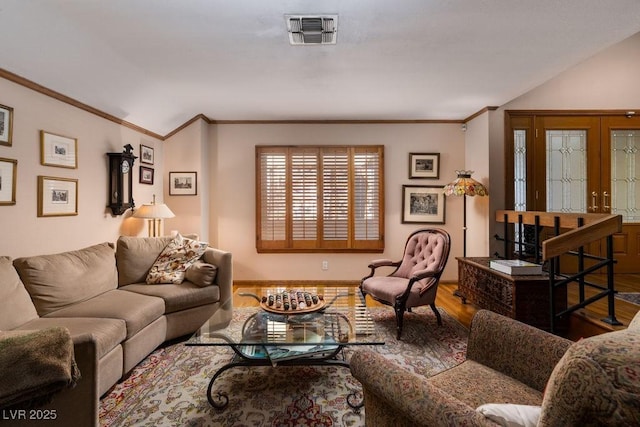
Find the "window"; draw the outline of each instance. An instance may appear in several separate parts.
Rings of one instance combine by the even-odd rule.
[[[257,252],[382,252],[384,248],[384,235],[383,146],[256,146],[256,174]]]

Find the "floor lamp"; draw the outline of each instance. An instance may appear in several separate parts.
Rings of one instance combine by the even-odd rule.
[[[174,213],[164,203],[156,204],[155,195],[153,195],[153,200],[151,204],[144,204],[134,212],[133,217],[137,218],[148,219],[148,235],[151,237],[157,237],[161,231],[161,223],[162,219],[175,217]]]
[[[471,177],[473,171],[465,170],[456,170],[457,178],[452,182],[448,184],[444,187],[444,195],[449,196],[454,195],[459,196],[463,196],[463,257],[466,257],[466,233],[467,229],[466,220],[467,215],[466,208],[466,196],[485,196],[489,194],[485,186]]]

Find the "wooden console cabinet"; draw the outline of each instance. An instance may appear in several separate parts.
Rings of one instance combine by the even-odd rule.
[[[550,304],[549,279],[548,275],[522,276],[512,276],[490,268],[489,261],[493,258],[477,257],[457,257],[459,273],[458,277],[459,285],[458,292],[464,303],[469,300],[479,307],[493,311],[544,330],[550,330]],[[555,302],[556,312],[563,311],[567,306],[567,296],[566,289],[557,289],[555,295]],[[556,329],[560,332],[566,330],[567,322],[562,319],[556,322]]]

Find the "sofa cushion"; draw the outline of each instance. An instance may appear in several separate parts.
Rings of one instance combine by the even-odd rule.
[[[119,290],[113,290],[93,298],[56,311],[47,315],[47,317],[91,317],[117,319],[121,319],[125,321],[126,327],[126,339],[128,339],[163,315],[164,311],[164,304],[163,299]]]
[[[38,317],[36,309],[9,257],[0,257],[0,301],[2,301],[3,307],[0,311],[0,330],[10,330],[27,322]]]
[[[149,285],[144,283],[128,285],[119,289],[122,290],[158,297],[163,299],[165,303],[165,314],[200,306],[214,303],[220,300],[220,292],[218,286],[214,286],[200,287],[188,281],[178,284]]]
[[[155,261],[146,278],[146,283],[151,284],[179,284],[185,279],[185,272],[195,261],[201,257],[208,246],[207,243],[185,238],[178,234],[163,250]]]
[[[33,301],[39,315],[44,315],[79,302],[85,301],[117,287],[117,273],[113,246],[107,242],[78,250],[50,255],[46,255],[18,258],[13,263]]]
[[[593,336],[576,342],[569,348],[555,368],[547,384],[540,421],[541,425],[592,425],[605,426],[640,425],[640,324],[633,320],[627,329]],[[640,311],[635,318],[640,318]]]
[[[540,406],[542,402],[542,393],[502,373],[487,367],[472,360],[467,360],[461,364],[428,378],[428,382],[473,408],[488,403],[512,403],[516,404]]]
[[[209,286],[213,284],[216,277],[218,268],[214,265],[208,263],[201,260],[198,260],[186,270],[185,275],[185,279],[190,282],[200,287],[204,287]]]
[[[119,286],[125,286],[134,283],[144,282],[149,271],[155,261],[162,251],[172,239],[172,237],[138,237],[120,236],[117,242],[116,249],[116,260],[118,272],[118,282]]]
[[[97,346],[97,356],[99,360],[126,339],[126,328],[125,321],[120,319],[75,317],[77,318],[62,318],[44,317],[35,319],[17,328],[19,330],[41,329],[53,327],[63,327],[68,329],[72,338],[88,333],[95,339]]]

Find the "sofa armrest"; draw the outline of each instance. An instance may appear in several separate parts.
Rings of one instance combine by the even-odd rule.
[[[220,318],[221,322],[227,322],[231,320],[233,307],[233,277],[232,254],[216,248],[208,247],[204,253],[202,259],[206,262],[215,265],[218,269],[216,276],[215,282],[218,286],[220,291],[220,299],[221,307],[218,311],[222,310]]]
[[[473,316],[467,348],[466,357],[511,377],[543,393],[546,384],[554,368],[571,344],[571,341],[490,311],[486,310],[480,310]]]
[[[13,412],[18,419],[13,419],[10,424],[15,427],[28,426],[40,426],[44,425],[54,427],[58,426],[65,427],[73,425],[95,427],[99,426],[99,403],[97,369],[98,365],[97,344],[91,334],[88,333],[72,337],[74,346],[74,357],[81,376],[75,387],[65,390],[54,396],[51,402],[38,408],[38,416],[47,418],[47,420],[35,417],[30,417],[27,409],[23,418],[21,412]]]
[[[366,421],[367,425],[386,426],[495,426],[495,424],[467,405],[429,383],[427,378],[413,373],[399,366],[392,361],[370,350],[360,349],[355,351],[350,360],[350,368],[353,376],[362,383],[364,392]]]

